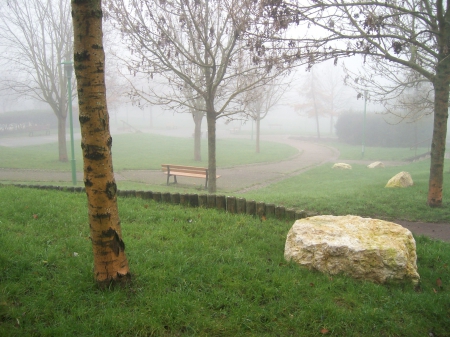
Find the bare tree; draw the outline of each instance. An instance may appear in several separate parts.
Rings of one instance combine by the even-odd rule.
[[[245,93],[245,114],[255,121],[256,129],[256,153],[260,153],[260,126],[261,122],[268,114],[271,109],[278,103],[289,87],[289,83],[282,83],[280,78],[273,80],[265,85],[257,87]]]
[[[71,24],[70,4],[66,1],[52,0],[9,0],[0,13],[0,45],[5,49],[0,58],[4,63],[4,74],[0,83],[2,90],[13,91],[19,98],[28,97],[47,103],[51,108],[58,120],[59,161],[68,161],[66,143],[67,91],[67,81],[61,63],[71,58],[73,48],[72,43],[73,34]]]
[[[425,78],[416,72],[410,69],[395,63],[382,62],[378,58],[365,63],[361,68],[355,70],[350,68],[344,67],[346,74],[345,82],[350,87],[358,91],[358,97],[364,97],[363,89],[367,91],[367,95],[370,101],[382,104],[384,106],[386,113],[396,116],[398,121],[406,120],[410,121],[414,121],[433,113],[434,92],[432,84]]]
[[[124,60],[131,75],[144,75],[155,83],[148,87],[148,91],[136,90],[135,96],[144,97],[150,102],[171,107],[176,110],[197,109],[194,105],[195,100],[187,100],[184,94],[187,87],[194,93],[194,97],[203,100],[208,130],[208,190],[212,193],[216,191],[216,121],[220,116],[229,116],[241,112],[242,103],[239,98],[244,92],[269,80],[283,71],[285,67],[290,65],[291,61],[276,48],[276,44],[256,35],[248,36],[249,28],[260,13],[259,3],[248,0],[233,0],[213,1],[209,0],[187,1],[180,0],[166,1],[108,0],[109,15],[114,19],[130,49],[130,57]],[[165,91],[155,90],[157,81],[170,85]],[[248,74],[255,80],[248,81]]]
[[[294,109],[298,114],[307,116],[315,119],[316,125],[316,130],[318,139],[321,139],[320,128],[320,123],[319,118],[326,115],[327,111],[325,103],[325,92],[319,77],[316,72],[316,67],[311,67],[306,74],[301,85],[300,86],[297,91],[298,95],[301,97],[301,101],[293,104]]]
[[[320,54],[332,55],[336,57],[361,54],[367,62],[373,61],[381,63],[390,62],[404,69],[408,69],[426,79],[432,84],[434,93],[433,109],[434,119],[428,197],[427,202],[429,206],[441,206],[442,202],[444,158],[447,129],[450,76],[450,10],[448,3],[441,0],[415,0],[398,2],[394,0],[370,1],[311,0],[305,1],[290,0],[285,3],[268,1],[268,5],[280,10],[273,12],[282,18],[286,7],[298,17],[296,23],[305,21],[305,30],[308,24],[314,31],[312,35],[302,37],[302,42]]]
[[[74,57],[76,78],[78,85],[78,97],[80,113],[80,120],[84,166],[84,181],[88,202],[89,221],[94,257],[94,272],[97,283],[101,287],[106,287],[111,283],[128,281],[130,277],[128,262],[125,253],[125,245],[122,239],[120,221],[117,203],[117,188],[113,172],[111,148],[112,142],[109,127],[109,117],[107,107],[104,69],[105,65],[105,58],[102,39],[102,17],[101,0],[92,0],[86,1],[72,0],[74,40]]]

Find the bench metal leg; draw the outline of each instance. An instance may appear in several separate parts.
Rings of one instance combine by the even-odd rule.
[[[167,185],[169,185],[169,180],[171,175],[168,174],[167,177]],[[177,181],[176,175],[173,175],[174,179],[174,182],[176,185]]]

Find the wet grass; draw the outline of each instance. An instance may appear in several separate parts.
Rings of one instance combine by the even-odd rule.
[[[202,141],[202,162],[193,161],[193,138],[180,138],[140,133],[142,134],[121,134],[113,137],[113,155],[114,169],[118,171],[126,169],[136,170],[161,169],[161,164],[165,163],[198,166],[207,166],[207,141]],[[225,167],[262,162],[272,162],[284,160],[298,153],[296,149],[284,144],[268,142],[262,142],[261,146],[263,150],[259,155],[255,153],[254,141],[235,139],[217,139],[217,167]],[[17,168],[71,171],[70,163],[62,163],[58,161],[58,147],[57,143],[15,148],[0,147],[0,168]],[[76,146],[75,155],[77,171],[82,171],[82,155],[80,146]],[[68,153],[70,157],[70,147]]]
[[[241,195],[248,199],[254,199],[300,209],[319,214],[345,215],[349,214],[384,219],[398,219],[412,221],[437,222],[449,222],[450,216],[450,204],[447,200],[450,196],[450,186],[444,183],[444,203],[442,208],[431,208],[426,205],[429,175],[429,161],[423,161],[396,167],[388,167],[381,169],[369,169],[364,165],[352,164],[352,170],[344,170],[332,169],[332,164],[326,164],[297,176],[255,191]],[[390,178],[402,171],[410,172],[415,185],[407,188],[384,188]],[[450,173],[447,169],[443,176],[445,181],[450,180]],[[450,161],[446,159],[446,166],[450,167]]]
[[[410,284],[396,284],[380,285],[358,281],[342,276],[331,277],[301,268],[283,259],[285,237],[292,223],[268,219],[263,222],[253,217],[232,215],[212,210],[186,208],[137,199],[118,199],[127,253],[134,281],[125,289],[99,291],[93,283],[91,246],[87,221],[85,194],[34,190],[0,186],[0,244],[0,336],[320,336],[322,331],[331,336],[445,336],[450,332],[450,276],[448,265],[450,258],[450,244],[417,237],[418,266],[421,277],[420,288],[415,288]],[[436,278],[442,279],[442,289],[436,285]]]

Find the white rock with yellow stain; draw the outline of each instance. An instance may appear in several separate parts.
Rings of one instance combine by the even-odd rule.
[[[378,161],[374,162],[368,165],[367,167],[371,169],[376,168],[384,168],[385,166],[382,162]]]
[[[411,176],[408,172],[402,171],[393,177],[389,180],[385,187],[389,188],[394,187],[402,187],[400,188],[408,187],[413,185],[413,181]]]
[[[351,165],[344,163],[335,163],[332,168],[335,169],[343,169],[350,170],[352,169]]]
[[[369,280],[378,283],[383,283],[390,280],[394,281],[409,280],[416,284],[419,279],[416,262],[417,258],[415,241],[410,231],[402,226],[386,221],[355,216],[330,216],[324,215],[298,220],[294,223],[287,236],[284,255],[287,260],[292,260],[301,265],[330,274],[343,273],[357,279]]]

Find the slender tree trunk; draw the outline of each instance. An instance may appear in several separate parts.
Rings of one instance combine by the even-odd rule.
[[[74,31],[74,62],[78,88],[79,116],[82,138],[81,146],[83,151],[84,169],[84,181],[88,202],[88,209],[89,221],[94,257],[94,273],[96,281],[101,288],[107,286],[112,282],[127,282],[130,278],[128,263],[125,254],[125,245],[122,238],[117,202],[117,188],[113,172],[111,149],[112,143],[109,127],[109,118],[106,102],[106,94],[104,74],[104,53],[102,41],[102,17],[101,0],[72,0],[72,11]]]
[[[196,112],[193,116],[195,126],[194,133],[194,160],[197,161],[201,161],[201,126],[204,114],[203,113]]]
[[[217,189],[216,186],[216,118],[214,110],[213,110],[208,107],[207,110],[207,117],[208,139],[208,193],[215,193]]]
[[[320,132],[319,117],[316,107],[314,107],[315,111],[316,126],[318,139],[322,138],[320,136]]]
[[[446,73],[450,73],[450,69],[447,69],[445,64],[444,66],[445,70],[438,66],[436,73],[436,79],[434,83],[435,102],[434,105],[434,123],[431,150],[430,176],[429,181],[428,199],[427,202],[429,206],[434,207],[442,206],[443,190],[443,182],[444,162],[446,139],[447,132],[448,110],[449,105],[448,101],[449,97],[449,79]]]
[[[66,120],[67,115],[65,114],[59,114],[58,116],[57,114],[58,126],[58,143],[59,161],[62,162],[67,162],[68,160],[67,148],[66,139]]]
[[[260,119],[260,114],[258,111],[256,121],[256,153],[260,153],[260,125],[261,117]]]
[[[334,117],[332,113],[330,115],[330,135],[333,135],[334,123]]]

